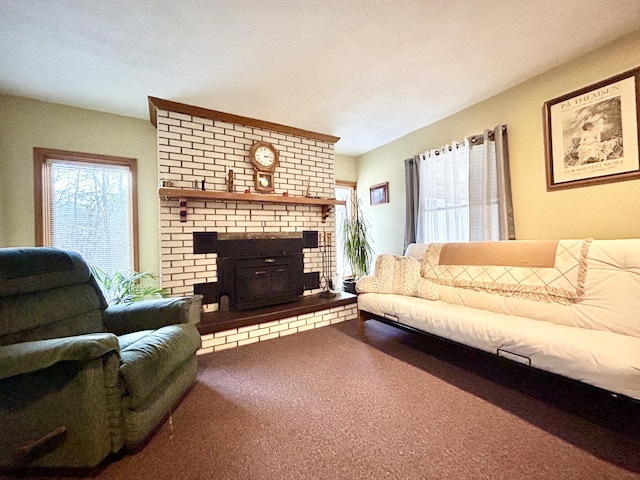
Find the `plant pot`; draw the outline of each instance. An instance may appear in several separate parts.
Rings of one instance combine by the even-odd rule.
[[[343,282],[343,289],[344,291],[352,294],[356,294],[356,281],[352,279],[345,279]]]

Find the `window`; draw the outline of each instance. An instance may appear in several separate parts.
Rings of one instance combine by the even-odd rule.
[[[346,205],[336,205],[335,211],[336,227],[336,273],[342,278],[348,278],[353,276],[349,262],[344,258],[343,247],[343,235],[342,228],[345,219],[352,214],[351,210],[354,204],[354,200],[356,196],[356,183],[343,181],[336,181],[335,194],[336,199],[346,201]]]
[[[459,143],[454,142],[441,148],[428,151],[419,156],[418,192],[413,191],[412,195],[417,195],[419,203],[415,235],[416,241],[420,243],[506,240],[515,238],[509,174],[509,163],[506,125],[498,125],[492,130],[485,130],[484,134],[472,136]],[[409,179],[413,171],[406,169]]]
[[[138,270],[136,160],[124,158],[36,148],[34,152],[36,246],[52,246],[77,251],[90,263],[108,272]]]
[[[420,161],[420,189],[421,193],[419,219],[416,233],[418,241],[423,243],[457,241],[469,241],[469,176],[468,147],[464,144],[456,144],[451,147],[447,146],[441,149],[426,153]]]

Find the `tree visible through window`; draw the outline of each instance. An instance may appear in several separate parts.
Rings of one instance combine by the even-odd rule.
[[[89,262],[107,272],[137,270],[136,219],[135,182],[136,160],[40,149],[35,150],[36,192],[36,223],[37,244],[57,247],[77,251]]]

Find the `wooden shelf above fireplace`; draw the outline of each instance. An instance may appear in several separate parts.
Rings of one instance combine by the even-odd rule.
[[[181,221],[186,221],[186,210],[187,200],[212,200],[232,202],[266,203],[275,204],[310,205],[316,205],[322,207],[322,222],[325,222],[334,205],[346,205],[346,201],[333,199],[306,197],[300,197],[270,194],[242,193],[188,189],[170,188],[159,188],[159,197],[163,199],[179,199],[181,210]],[[184,215],[182,211],[184,208]]]

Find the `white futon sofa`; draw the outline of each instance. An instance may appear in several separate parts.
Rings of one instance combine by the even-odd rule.
[[[435,244],[411,244],[403,256],[383,255],[377,256],[374,274],[360,279],[357,285],[360,329],[364,333],[366,320],[375,318],[400,324],[601,388],[636,400],[640,400],[640,239],[604,240],[585,240],[480,242]]]

